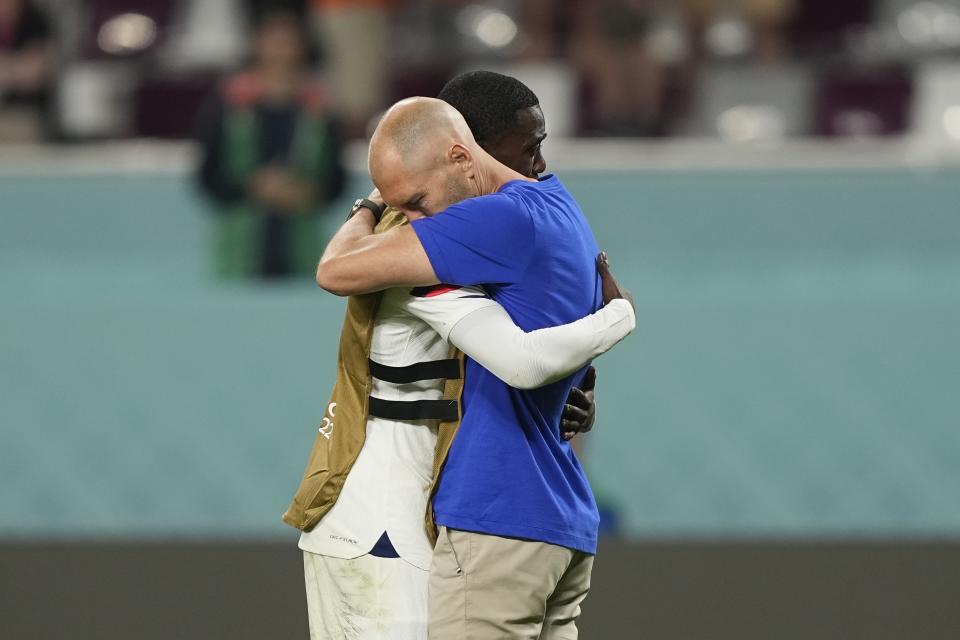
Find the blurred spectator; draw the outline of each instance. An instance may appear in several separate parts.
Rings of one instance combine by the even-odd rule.
[[[0,0],[0,141],[19,141],[36,140],[42,137],[44,117],[53,67],[54,49],[49,22],[39,9],[27,0]]]
[[[279,10],[287,11],[295,14],[301,18],[305,17],[307,13],[308,0],[246,0],[248,11],[248,15],[255,23],[270,14]]]
[[[761,62],[771,62],[781,60],[787,52],[787,28],[798,3],[794,0],[684,0],[687,16],[699,46],[715,57],[750,57]]]
[[[864,33],[863,29],[874,20],[880,5],[895,6],[892,2],[879,2],[875,0],[845,0],[841,3],[831,0],[806,0],[796,3],[790,28],[794,54],[826,54],[842,52],[850,43],[851,34]]]
[[[330,109],[330,97],[324,89],[310,79],[307,58],[307,41],[295,14],[280,12],[267,15],[257,27],[254,40],[254,59],[251,69],[229,78],[204,111],[199,131],[204,153],[199,172],[200,184],[217,206],[219,227],[217,252],[218,270],[225,276],[256,275],[271,277],[313,272],[320,253],[321,243],[317,215],[322,207],[341,192],[345,175],[341,158],[342,145],[339,126]]]
[[[572,56],[587,87],[587,114],[583,127],[587,134],[634,136],[652,134],[657,130],[663,89],[663,69],[650,50],[647,37],[655,2],[648,0],[601,0],[589,3],[575,3],[575,12]]]
[[[560,43],[568,39],[568,28],[564,18],[568,15],[563,4],[563,0],[528,0],[522,4],[522,16],[524,36],[523,56],[532,59],[544,59],[564,55]]]
[[[396,0],[312,0],[315,28],[324,47],[324,52],[332,77],[332,84],[338,109],[344,115],[346,127],[351,136],[362,136],[371,117],[385,106],[389,79],[388,58],[390,14]]]

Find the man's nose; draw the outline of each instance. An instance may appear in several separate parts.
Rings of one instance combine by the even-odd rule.
[[[538,156],[534,161],[533,172],[535,176],[538,176],[546,170],[546,164],[545,160],[542,156]]]

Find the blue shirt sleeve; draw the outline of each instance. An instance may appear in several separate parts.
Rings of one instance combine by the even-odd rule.
[[[511,284],[520,279],[530,263],[535,241],[535,230],[530,213],[513,199],[503,194],[493,194],[463,201],[432,217],[415,220],[412,224],[437,276],[442,282],[464,286],[480,284]]]

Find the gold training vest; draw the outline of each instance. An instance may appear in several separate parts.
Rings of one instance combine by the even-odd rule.
[[[334,505],[339,496],[345,481],[364,444],[370,394],[372,386],[369,359],[372,336],[382,292],[349,297],[340,340],[335,385],[316,436],[304,474],[296,493],[282,520],[296,529],[310,531]],[[433,473],[425,519],[426,532],[432,543],[436,541],[437,532],[432,509],[432,499],[439,476],[462,417],[462,398],[464,367],[464,355],[451,345],[448,358],[459,360],[460,378],[447,378],[444,385],[443,400],[456,400],[458,417],[454,420],[440,422],[434,458]],[[381,233],[407,223],[405,216],[397,210],[389,209],[374,232]]]

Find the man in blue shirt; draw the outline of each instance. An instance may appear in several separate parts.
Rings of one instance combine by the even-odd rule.
[[[476,143],[461,114],[444,102],[424,97],[400,101],[386,113],[370,143],[370,172],[385,201],[413,218],[413,224],[373,236],[374,215],[365,209],[342,227],[329,244],[317,270],[318,285],[337,294],[357,294],[391,287],[447,283],[461,286],[482,284],[524,331],[570,322],[598,310],[603,298],[596,266],[597,243],[578,205],[556,177],[530,179],[499,163]],[[575,638],[579,606],[587,592],[597,539],[598,513],[588,482],[569,444],[560,437],[560,417],[566,396],[585,370],[539,389],[523,391],[509,387],[473,361],[468,361],[463,402],[464,416],[434,497],[435,518],[442,528],[430,573],[430,632],[432,638]]]

